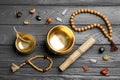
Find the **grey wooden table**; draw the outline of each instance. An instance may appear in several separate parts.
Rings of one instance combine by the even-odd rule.
[[[0,0],[0,80],[120,80],[120,28],[120,0],[15,0]],[[91,48],[80,58],[65,71],[61,73],[58,69],[58,66],[76,49],[86,40],[87,40],[91,33],[95,31],[100,31],[97,29],[93,29],[88,31],[82,32],[74,32],[76,39],[75,45],[72,51],[68,54],[63,56],[59,56],[55,55],[48,50],[46,46],[46,42],[45,41],[47,33],[53,26],[61,24],[66,25],[70,28],[69,23],[68,21],[70,16],[73,11],[79,9],[84,9],[82,8],[86,8],[93,9],[99,11],[107,16],[111,23],[113,28],[113,38],[119,49],[118,51],[114,52],[110,52],[109,49],[109,43],[106,38],[102,37],[100,42],[96,42],[96,44]],[[10,67],[12,63],[15,63],[19,65],[19,64],[23,62],[27,59],[35,55],[41,55],[51,56],[54,62],[52,69],[47,72],[43,73],[37,71],[32,68],[28,65],[25,66],[18,71],[14,73],[11,72]],[[14,30],[13,31],[13,26],[17,26],[16,27],[17,30],[23,33],[28,33],[32,34],[35,38],[37,43],[36,47],[33,53],[29,55],[22,55],[16,51],[14,44],[16,37]],[[93,23],[99,23],[106,27],[104,22],[98,17],[92,15],[86,14],[81,14],[76,17],[75,20],[76,25],[81,26],[87,25]],[[43,67],[47,65],[47,61],[39,60],[35,60],[34,63],[38,65]],[[110,70],[109,71],[108,75],[104,76],[100,74],[100,70],[106,67]],[[31,15],[29,14],[29,10],[31,7],[35,7],[37,11],[35,14]],[[53,20],[52,24],[46,25],[45,22],[48,17],[51,17]],[[98,54],[98,51],[99,47],[105,47],[106,51],[102,54]],[[102,60],[102,56],[106,54],[110,56],[110,60],[108,61],[104,61]],[[19,19],[16,18],[16,12],[20,10],[23,14],[21,18]],[[25,19],[30,19],[31,23],[28,25],[23,25],[24,18]],[[82,68],[85,65],[89,66],[89,70],[88,72],[84,72]],[[88,61],[88,60],[92,58],[97,60],[98,61],[96,64]],[[63,23],[56,21],[55,17],[59,17],[63,19]],[[37,21],[35,18],[36,15],[40,15],[42,19],[41,21]],[[65,16],[60,15],[64,9],[67,9],[67,12]]]

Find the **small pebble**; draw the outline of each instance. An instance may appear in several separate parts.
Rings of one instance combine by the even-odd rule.
[[[57,17],[56,20],[60,22],[64,22],[63,21],[60,17]]]
[[[66,14],[67,10],[66,8],[62,13],[63,16]]]
[[[16,15],[17,18],[20,18],[22,16],[22,12],[17,12]]]
[[[29,19],[25,19],[23,23],[26,25],[30,24],[30,20]]]
[[[82,67],[85,72],[89,70],[89,67],[88,66],[84,66]]]
[[[99,49],[99,53],[103,53],[105,50],[105,48],[104,47],[100,47]]]
[[[35,8],[31,8],[29,12],[30,14],[34,14],[36,11],[36,9]]]
[[[97,60],[95,59],[91,59],[88,61],[95,63],[97,63]]]
[[[104,61],[108,61],[109,60],[109,56],[107,55],[105,55],[102,57]]]
[[[36,16],[36,20],[41,21],[41,16]]]
[[[107,75],[109,71],[109,69],[108,68],[104,68],[99,72],[103,75]]]
[[[47,21],[49,23],[53,22],[52,21],[52,18],[48,18]]]

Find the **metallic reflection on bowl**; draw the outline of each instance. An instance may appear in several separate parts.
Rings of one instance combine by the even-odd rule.
[[[72,49],[74,45],[75,41],[75,37],[72,31],[71,32],[71,28],[70,30],[67,26],[61,25],[59,25],[54,27],[48,32],[47,37],[47,45],[48,47],[53,53],[61,55],[69,53]]]
[[[23,40],[22,40],[18,37],[16,40],[15,45],[18,51],[24,54],[29,54],[34,50],[35,46],[35,40],[32,35],[28,34],[23,34],[19,33],[19,34],[24,40]],[[28,42],[24,41],[25,40],[27,40],[27,41]]]

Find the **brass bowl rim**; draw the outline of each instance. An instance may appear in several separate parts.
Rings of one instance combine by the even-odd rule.
[[[26,34],[32,37],[34,44],[33,43],[33,48],[30,50],[26,52],[27,51],[22,50],[19,48],[17,43],[18,39],[17,37],[15,43],[16,48],[20,53],[25,54],[30,54],[35,48],[36,43],[35,39],[32,35],[27,33],[23,33],[22,35],[26,35]]]
[[[63,55],[69,53],[72,49],[75,43],[75,37],[73,31],[69,28],[67,27],[69,26],[62,25],[59,25],[55,26],[49,30],[48,34],[47,35],[47,45],[50,50],[55,54]],[[63,27],[70,31],[72,34],[73,40],[71,46],[67,49],[62,51],[56,50],[51,46],[49,39],[49,37],[52,31],[56,28],[58,27]]]

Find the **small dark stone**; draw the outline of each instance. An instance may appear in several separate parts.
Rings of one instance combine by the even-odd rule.
[[[17,12],[16,15],[17,18],[19,18],[23,15],[22,14],[21,12]]]
[[[41,16],[36,16],[36,20],[41,21]]]
[[[99,49],[99,53],[103,53],[105,50],[105,48],[104,47],[100,47]]]

